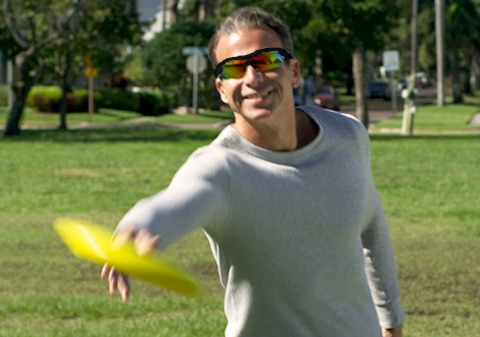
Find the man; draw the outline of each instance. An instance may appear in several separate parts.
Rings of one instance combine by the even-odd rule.
[[[210,44],[210,57],[216,68],[215,84],[223,102],[229,105],[235,116],[235,123],[227,127],[210,145],[197,150],[178,171],[168,188],[154,196],[140,202],[126,214],[119,224],[117,241],[133,236],[139,254],[157,248],[162,249],[196,227],[204,228],[219,268],[220,280],[225,289],[225,312],[229,322],[225,332],[226,337],[284,337],[354,336],[358,337],[401,336],[403,317],[395,264],[384,213],[371,176],[368,132],[358,121],[337,113],[313,107],[295,107],[292,89],[299,85],[300,67],[293,55],[293,45],[288,27],[280,20],[259,9],[245,8],[232,13],[219,27]],[[116,273],[114,267],[104,266],[102,278],[108,277],[111,293],[118,289],[125,301],[130,293],[126,276]]]

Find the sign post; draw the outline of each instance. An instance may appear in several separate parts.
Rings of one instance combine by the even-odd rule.
[[[87,56],[84,62],[88,65],[87,66],[85,70],[85,75],[88,79],[88,111],[89,121],[91,124],[93,120],[94,104],[94,78],[98,76],[98,69],[93,66],[93,62],[89,56]]]
[[[193,75],[192,104],[194,112],[194,114],[198,114],[198,96],[199,78],[199,74],[206,70],[207,66],[207,61],[204,55],[208,54],[208,49],[203,47],[185,47],[182,51],[184,56],[187,56],[186,67]]]
[[[390,75],[391,98],[392,100],[392,109],[395,113],[397,109],[396,92],[394,82],[394,72],[400,70],[399,59],[399,52],[396,50],[392,50],[390,51],[385,51],[383,54],[383,65],[386,71],[388,71]]]
[[[93,120],[94,104],[94,79],[98,74],[98,69],[90,66],[88,66],[85,70],[85,74],[88,78],[88,112],[89,120],[90,124]]]

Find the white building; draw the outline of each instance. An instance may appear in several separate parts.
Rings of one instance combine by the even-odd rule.
[[[143,22],[151,22],[149,29],[144,33],[143,39],[147,41],[151,40],[155,35],[156,33],[160,32],[164,29],[168,28],[172,24],[171,13],[168,7],[170,1],[166,0],[137,0],[138,9],[140,16],[140,20]],[[178,5],[179,9],[183,7],[184,1],[180,0]]]

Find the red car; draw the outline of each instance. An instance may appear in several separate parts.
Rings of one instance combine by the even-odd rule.
[[[319,107],[338,111],[340,110],[340,106],[337,95],[334,88],[331,86],[325,85],[327,86],[321,86],[317,88],[317,92],[314,99],[315,105]]]

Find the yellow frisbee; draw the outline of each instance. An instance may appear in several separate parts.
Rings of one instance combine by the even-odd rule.
[[[191,276],[163,260],[156,254],[152,254],[145,256],[139,256],[136,252],[132,240],[118,248],[111,247],[111,240],[114,232],[102,226],[83,221],[70,219],[57,219],[53,225],[55,230],[62,240],[74,255],[89,261],[102,265],[106,263],[114,267],[120,272],[138,279],[182,294],[188,296],[196,296],[200,294],[200,288],[197,282]]]

